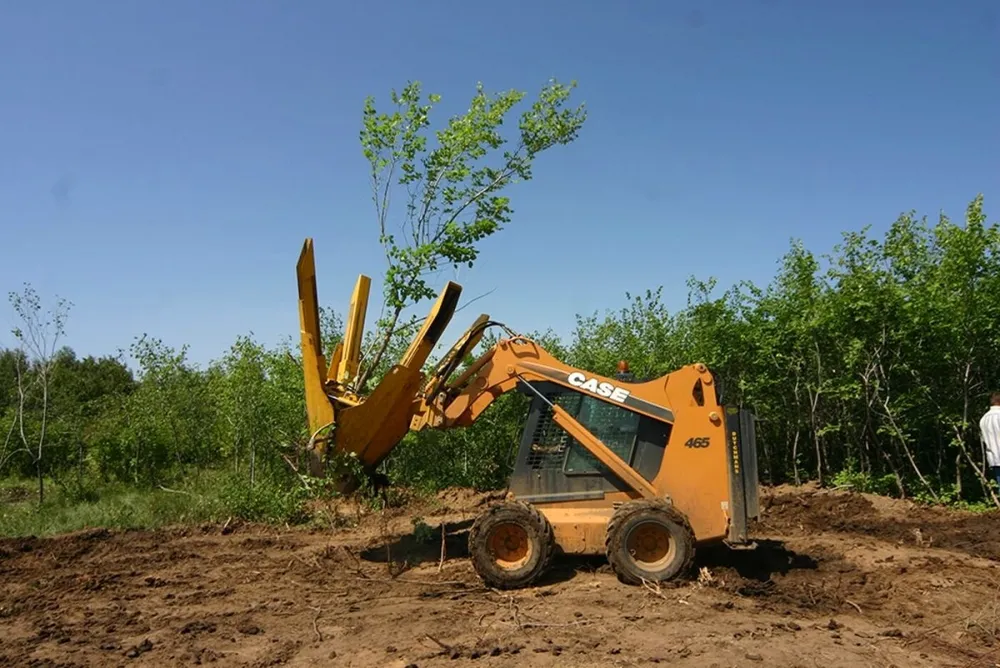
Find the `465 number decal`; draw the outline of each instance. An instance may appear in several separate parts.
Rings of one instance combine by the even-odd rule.
[[[685,446],[691,448],[705,448],[709,447],[710,441],[710,437],[692,437],[686,441]]]

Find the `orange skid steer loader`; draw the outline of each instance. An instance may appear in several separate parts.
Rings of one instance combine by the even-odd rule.
[[[406,352],[366,397],[355,387],[370,279],[362,274],[356,283],[342,339],[327,363],[321,345],[313,243],[306,239],[297,266],[302,359],[314,474],[319,475],[328,452],[354,454],[371,473],[410,430],[459,428],[475,422],[498,396],[514,390],[528,394],[532,400],[511,476],[507,500],[482,512],[469,531],[469,550],[474,569],[486,584],[502,589],[529,586],[545,571],[554,553],[605,555],[621,582],[661,582],[684,574],[692,564],[696,545],[722,541],[735,546],[748,544],[748,523],[759,514],[755,428],[749,410],[719,404],[716,379],[703,364],[692,364],[652,380],[628,383],[563,364],[532,341],[481,315],[428,374],[421,370],[456,309],[462,287],[449,281]],[[508,334],[452,379],[464,359],[477,346],[489,326],[501,326]]]

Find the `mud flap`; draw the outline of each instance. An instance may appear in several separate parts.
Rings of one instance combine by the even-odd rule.
[[[749,522],[759,516],[758,464],[757,459],[755,426],[753,413],[746,409],[727,406],[725,410],[727,427],[727,460],[729,469],[730,489],[730,524],[727,542],[736,545],[748,543]]]

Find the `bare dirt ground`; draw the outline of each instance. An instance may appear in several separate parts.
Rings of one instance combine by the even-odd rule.
[[[701,577],[658,590],[620,585],[602,560],[559,559],[549,577],[537,587],[505,594],[483,589],[465,557],[465,531],[487,498],[459,491],[443,493],[436,502],[357,518],[349,511],[327,530],[265,528],[234,523],[154,532],[85,532],[50,539],[0,540],[0,666],[382,666],[399,668],[453,665],[502,666],[803,666],[1000,666],[1000,514],[974,516],[848,493],[780,488],[765,493],[763,518],[754,529],[760,543],[755,551],[703,550],[698,557]],[[420,516],[435,532],[419,541],[411,518]],[[446,527],[445,560],[441,561],[440,523]]]

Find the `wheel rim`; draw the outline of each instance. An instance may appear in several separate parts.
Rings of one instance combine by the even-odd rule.
[[[489,546],[496,565],[505,570],[513,570],[521,567],[528,562],[532,555],[532,546],[526,530],[517,524],[509,523],[504,523],[495,527],[490,535]]]
[[[641,568],[645,570],[654,571],[661,569],[673,560],[676,552],[676,544],[671,538],[669,529],[661,523],[648,521],[637,525],[630,530],[626,538],[626,549],[632,560]]]

